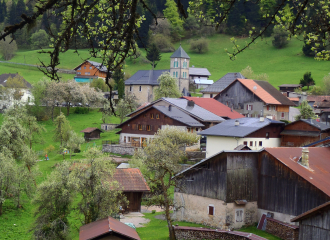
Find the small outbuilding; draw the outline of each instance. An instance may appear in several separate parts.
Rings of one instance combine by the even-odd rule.
[[[89,140],[98,139],[100,138],[100,133],[104,131],[98,128],[87,128],[79,132],[83,132],[84,134],[84,136],[85,140]]]
[[[108,217],[82,226],[81,225],[79,235],[79,240],[134,240],[141,240],[137,233],[135,229],[111,217]]]

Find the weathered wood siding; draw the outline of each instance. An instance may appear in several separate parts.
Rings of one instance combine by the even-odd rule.
[[[99,139],[100,137],[100,133],[102,133],[98,130],[96,130],[90,133],[85,133],[84,136],[85,139]]]
[[[204,164],[197,166],[196,169],[188,171],[184,176],[183,182],[184,186],[182,192],[189,194],[216,199],[222,200],[226,202],[232,202],[235,200],[257,201],[257,153],[250,153],[238,152],[236,153],[223,153],[216,156],[209,160]]]
[[[268,131],[269,135],[269,138],[281,138],[280,132],[284,130],[283,129],[285,125],[286,124],[271,124],[263,128],[258,130],[258,131],[252,133],[245,137],[252,138],[265,138]]]
[[[153,135],[160,129],[162,125],[179,126],[186,126],[186,125],[180,122],[168,117],[156,109],[154,108],[150,108],[150,109],[133,119],[127,122],[126,123],[126,124],[122,126],[122,133],[143,134],[149,135]],[[151,127],[149,132],[147,129],[147,125]],[[160,119],[156,119],[156,114],[158,114]],[[142,130],[139,130],[139,125],[142,125]],[[153,118],[151,118],[151,117],[153,113]]]
[[[124,194],[129,202],[128,206],[125,206],[125,210],[126,209],[130,212],[140,212],[141,210],[142,193],[143,194],[142,192],[125,192],[122,194]]]
[[[313,126],[302,121],[298,121],[293,123],[292,123],[286,126],[285,125],[285,130],[289,130],[306,131],[313,131],[317,132],[321,131],[317,128]]]
[[[300,228],[299,233],[299,240],[330,240],[330,207],[329,209],[323,212],[319,212],[318,214],[302,220],[299,223]]]
[[[330,197],[304,179],[266,152],[262,152],[258,163],[259,167],[258,193],[258,208],[262,209],[296,216],[322,204],[330,200]]]
[[[224,90],[218,95],[214,98],[218,101],[226,105],[228,104],[231,108],[232,105],[234,109],[243,109],[244,107],[244,103],[251,102],[249,103],[256,102],[262,102],[259,97],[251,93],[251,91],[244,86],[238,81],[236,81],[228,88]]]
[[[258,188],[257,179],[258,172],[257,171],[258,153],[241,153],[227,153],[227,202],[234,202],[234,200],[238,200],[257,201],[258,197],[257,196],[258,193],[257,186]]]
[[[199,165],[194,169],[187,172],[182,180],[182,190],[175,190],[177,191],[189,194],[221,200],[226,201],[227,175],[227,157],[225,152],[214,157],[205,163]]]

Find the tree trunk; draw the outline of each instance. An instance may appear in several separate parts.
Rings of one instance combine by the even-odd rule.
[[[69,116],[70,112],[70,102],[68,102],[67,105],[67,116]]]
[[[170,209],[168,196],[167,192],[167,188],[166,188],[162,178],[162,184],[164,197],[165,209],[165,215],[167,222],[169,230],[169,239],[172,240],[176,240],[176,238],[173,226],[172,225],[172,220],[170,214]]]
[[[52,120],[54,123],[54,113],[55,105],[53,105],[52,108]]]

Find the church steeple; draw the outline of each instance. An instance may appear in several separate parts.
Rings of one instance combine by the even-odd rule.
[[[172,76],[178,79],[178,85],[181,93],[184,88],[188,91],[189,91],[189,64],[190,58],[188,55],[181,46],[181,43],[180,46],[171,56],[171,61],[170,72],[171,76]]]

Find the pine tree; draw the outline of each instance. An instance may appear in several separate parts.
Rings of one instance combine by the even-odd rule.
[[[161,58],[161,55],[159,50],[156,44],[154,43],[152,43],[149,47],[147,51],[146,58],[150,61],[153,68],[153,71],[156,66],[159,60],[160,62]]]
[[[181,28],[183,27],[183,20],[180,18],[176,4],[174,0],[167,0],[165,5],[166,7],[166,8],[163,12],[165,17],[169,20],[174,27],[178,27]]]
[[[4,16],[3,9],[3,5],[1,1],[0,4],[0,22],[1,24],[4,20],[5,14]]]
[[[18,23],[22,21],[23,19],[22,20],[21,15],[26,13],[26,6],[24,0],[18,0],[16,6],[16,14],[15,23]]]
[[[10,25],[16,24],[16,3],[13,1],[8,14],[8,20],[7,20]]]
[[[315,82],[311,76],[311,72],[306,72],[303,77],[300,81],[300,84],[303,86],[307,86],[309,90],[309,86],[315,85]]]
[[[115,82],[115,90],[118,90],[118,95],[119,99],[122,99],[124,95],[125,87],[124,74],[121,68],[117,68],[114,73],[113,78]]]

